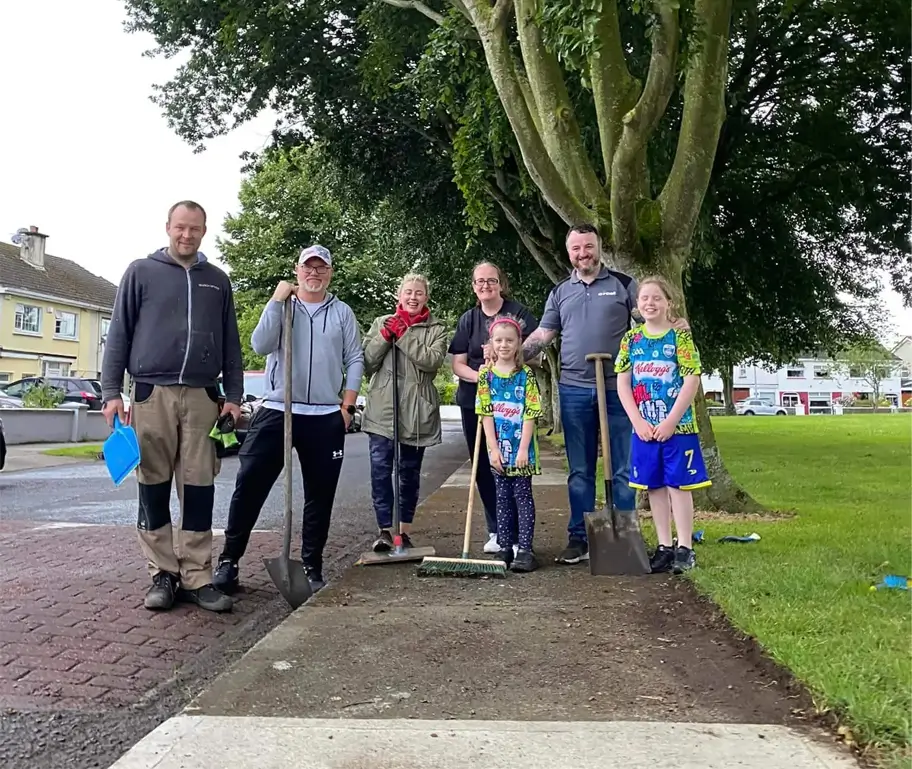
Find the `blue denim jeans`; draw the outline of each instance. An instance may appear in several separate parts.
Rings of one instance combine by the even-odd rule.
[[[559,389],[560,407],[569,469],[568,488],[570,515],[568,526],[569,539],[587,542],[584,513],[594,511],[596,491],[595,486],[598,455],[599,423],[597,389],[560,384]],[[614,505],[620,510],[631,511],[635,509],[636,499],[635,491],[629,487],[629,470],[632,427],[616,391],[610,389],[606,394]]]
[[[371,472],[372,500],[379,529],[391,529],[393,522],[393,481],[394,445],[392,440],[376,434],[369,434],[369,445]],[[419,498],[421,469],[425,449],[400,443],[400,461],[399,490],[401,523],[412,523]]]

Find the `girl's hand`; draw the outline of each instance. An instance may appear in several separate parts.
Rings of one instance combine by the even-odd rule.
[[[503,460],[499,449],[495,449],[489,452],[489,462],[492,468],[499,474],[503,474]]]
[[[661,442],[664,442],[668,440],[673,436],[676,426],[677,425],[667,418],[654,428],[654,433],[655,439]]]
[[[528,466],[529,462],[529,452],[528,448],[524,448],[520,447],[517,452],[515,464],[517,468],[524,468]]]
[[[651,424],[640,417],[633,425],[635,432],[640,439],[647,442],[652,441],[655,437],[654,433],[655,429]]]

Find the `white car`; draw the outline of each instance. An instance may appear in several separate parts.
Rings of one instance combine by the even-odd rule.
[[[784,406],[779,406],[768,400],[755,398],[749,398],[741,401],[735,404],[735,413],[738,415],[745,415],[749,416],[758,415],[787,415],[789,410]]]

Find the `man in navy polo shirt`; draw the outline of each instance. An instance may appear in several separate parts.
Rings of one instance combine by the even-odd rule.
[[[598,406],[594,363],[586,361],[586,354],[602,352],[617,356],[621,338],[631,326],[631,315],[636,306],[637,283],[632,277],[610,270],[602,265],[600,237],[595,227],[585,224],[574,226],[567,235],[566,245],[573,270],[570,276],[551,290],[538,328],[524,343],[525,358],[532,359],[561,334],[559,398],[569,468],[568,491],[571,515],[568,527],[568,546],[556,559],[558,563],[573,564],[590,559],[583,513],[595,510],[595,485],[598,454]],[[632,426],[618,398],[613,364],[605,368],[614,503],[620,511],[635,510],[635,493],[628,485]]]

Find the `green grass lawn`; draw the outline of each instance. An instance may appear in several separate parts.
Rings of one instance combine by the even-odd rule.
[[[845,719],[858,742],[881,748],[885,766],[908,767],[912,740],[912,592],[870,589],[885,573],[912,576],[912,419],[908,414],[794,418],[720,417],[712,422],[725,460],[736,479],[761,502],[777,509],[796,511],[796,517],[777,521],[702,521],[694,526],[705,530],[707,543],[696,546],[700,566],[691,575],[698,589],[712,597],[737,627],[755,637],[771,657],[788,668],[811,689],[819,708],[833,708]],[[726,534],[749,534],[755,530],[763,539],[755,544],[717,544],[713,540]]]
[[[81,444],[79,445],[50,449],[41,452],[46,455],[86,459],[97,459],[99,454],[102,450],[102,444]]]

